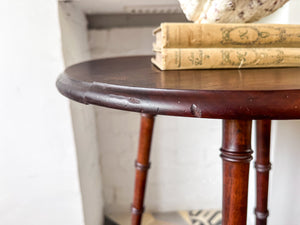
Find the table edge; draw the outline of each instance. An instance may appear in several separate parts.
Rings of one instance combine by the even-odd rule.
[[[71,79],[66,73],[62,73],[57,80],[56,85],[61,94],[75,101],[82,103],[129,111],[158,115],[207,118],[222,119],[300,119],[300,92],[297,90],[255,90],[251,91],[239,90],[185,90],[157,89],[134,87],[130,87],[105,83],[87,82]]]

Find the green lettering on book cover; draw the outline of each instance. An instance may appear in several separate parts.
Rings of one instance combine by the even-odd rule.
[[[229,45],[227,44],[236,45],[254,45],[252,44],[261,45],[279,43],[285,40],[286,38],[286,30],[282,28],[276,28],[271,26],[261,27],[258,28],[254,26],[255,27],[243,26],[237,26],[239,27],[227,28],[221,28],[222,34],[221,46],[222,45]]]

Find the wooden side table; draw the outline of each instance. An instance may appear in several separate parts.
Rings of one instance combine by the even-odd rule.
[[[150,63],[150,56],[138,56],[96,60],[77,64],[66,69],[57,80],[57,87],[62,94],[71,99],[86,104],[91,104],[141,113],[141,123],[138,155],[135,164],[136,170],[135,191],[132,207],[132,225],[140,224],[143,211],[147,172],[150,167],[149,158],[154,119],[154,115],[161,115],[223,119],[223,140],[221,150],[221,157],[223,161],[223,198],[222,225],[245,225],[247,217],[247,204],[249,169],[249,163],[252,159],[251,138],[252,120],[257,120],[257,157],[256,161],[257,179],[257,204],[256,213],[257,225],[266,224],[268,213],[267,207],[269,171],[271,167],[269,160],[270,132],[272,119],[300,119],[300,68],[254,69],[232,70],[194,70],[172,71],[160,71]]]

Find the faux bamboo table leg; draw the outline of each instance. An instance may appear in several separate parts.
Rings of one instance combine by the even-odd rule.
[[[151,142],[153,130],[154,122],[154,116],[147,114],[142,114],[141,117],[140,132],[138,152],[137,159],[135,163],[136,173],[135,184],[134,195],[134,199],[132,205],[132,225],[140,225],[142,216],[144,209],[144,200],[146,185],[147,176],[147,172],[150,167],[149,159],[150,155]]]
[[[252,159],[251,140],[251,134],[252,120],[223,120],[223,139],[221,151],[221,157],[223,160],[223,200],[222,223],[224,225],[246,225],[247,217],[247,203],[248,191],[249,169],[249,164]]]
[[[271,168],[270,157],[270,144],[271,124],[271,120],[257,120],[256,123],[256,140],[257,144],[256,159],[255,167],[256,169],[256,188],[257,196],[255,213],[256,217],[256,225],[267,225],[267,218],[269,214],[268,209],[268,196],[269,176],[269,172]]]

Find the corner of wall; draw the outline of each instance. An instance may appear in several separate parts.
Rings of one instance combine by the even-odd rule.
[[[103,205],[102,182],[100,162],[96,133],[95,111],[93,107],[84,105],[71,101],[70,104],[70,110],[72,121],[77,154],[78,168],[81,192],[84,216],[85,218],[85,225],[103,225]],[[90,53],[88,41],[87,20],[83,12],[74,5],[74,3],[67,2],[59,2],[59,12],[62,37],[62,49],[65,63],[65,67],[78,62],[90,59]]]

